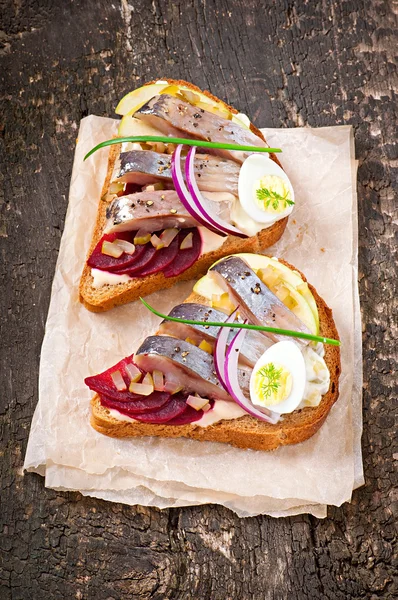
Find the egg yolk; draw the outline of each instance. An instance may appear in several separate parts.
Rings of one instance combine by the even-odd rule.
[[[254,377],[254,388],[256,399],[266,406],[270,406],[278,404],[282,402],[288,398],[291,392],[292,386],[292,378],[291,374],[284,366],[277,363],[267,363],[258,369]]]
[[[290,189],[286,181],[281,177],[274,175],[265,175],[254,183],[254,198],[257,205],[260,209],[273,214],[279,214],[283,212],[292,204],[294,204],[291,197]]]

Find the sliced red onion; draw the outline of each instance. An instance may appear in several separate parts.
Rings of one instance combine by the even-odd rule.
[[[111,375],[112,380],[115,386],[118,391],[122,391],[127,390],[127,387],[120,371],[118,370],[114,372]]]
[[[247,330],[241,328],[231,341],[226,354],[225,367],[225,380],[227,391],[235,401],[238,404],[250,415],[262,421],[274,424],[279,421],[280,416],[266,408],[262,409],[255,408],[249,399],[243,393],[240,387],[238,379],[238,368],[239,350],[242,346]]]
[[[182,172],[181,165],[181,155],[182,145],[178,145],[172,156],[171,163],[171,171],[174,187],[182,203],[191,216],[202,225],[208,229],[219,235],[226,235],[225,233],[221,233],[219,229],[212,226],[209,221],[205,218],[197,208],[186,186]]]
[[[224,374],[225,370],[225,360],[227,348],[227,342],[230,331],[230,328],[224,327],[220,327],[213,350],[214,362],[216,373],[221,383],[227,392],[228,391],[226,383]],[[230,315],[226,321],[228,324],[234,321],[239,307],[237,307]]]
[[[196,181],[194,169],[194,160],[197,147],[191,147],[188,153],[185,164],[185,172],[188,190],[198,210],[205,219],[215,228],[227,235],[234,235],[243,238],[247,238],[248,235],[213,213],[206,198],[202,195]]]

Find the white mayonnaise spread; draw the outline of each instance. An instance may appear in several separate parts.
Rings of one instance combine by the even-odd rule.
[[[92,287],[96,289],[103,287],[105,285],[115,285],[121,283],[125,283],[131,279],[128,275],[122,274],[124,275],[115,274],[107,271],[103,271],[98,269],[92,268],[91,273],[93,280]]]
[[[224,419],[229,420],[238,418],[247,414],[239,405],[233,402],[229,402],[220,400],[216,400],[213,408],[203,415],[200,420],[194,422],[192,425],[197,425],[202,427],[206,427]],[[121,413],[114,409],[108,409],[110,416],[120,421],[132,422],[133,423],[138,421]]]

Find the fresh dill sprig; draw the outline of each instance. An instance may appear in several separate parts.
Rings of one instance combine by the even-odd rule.
[[[257,199],[264,202],[267,208],[272,204],[273,209],[277,210],[280,202],[284,203],[283,208],[296,204],[289,197],[289,189],[284,196],[281,195],[275,191],[271,190],[267,188],[260,188],[256,190]]]
[[[270,363],[259,369],[258,374],[262,376],[263,380],[260,385],[263,393],[266,398],[269,398],[272,394],[277,392],[281,384],[280,380],[282,373],[282,368],[277,369],[273,363]]]

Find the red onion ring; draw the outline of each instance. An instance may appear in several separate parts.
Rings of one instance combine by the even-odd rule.
[[[247,330],[241,329],[234,337],[227,350],[224,370],[225,380],[228,392],[235,401],[238,404],[250,415],[262,421],[274,424],[279,421],[280,416],[270,410],[265,408],[261,410],[254,407],[250,400],[244,395],[240,387],[238,379],[238,371],[239,347],[242,347]]]
[[[225,366],[225,358],[227,347],[227,342],[230,331],[230,328],[224,327],[220,327],[216,340],[213,353],[214,357],[214,364],[216,373],[223,387],[228,391],[226,383],[224,374]],[[234,321],[237,312],[239,307],[237,307],[230,315],[226,321],[229,323]]]
[[[171,173],[174,186],[181,202],[186,209],[194,219],[195,219],[202,225],[208,229],[219,235],[226,235],[225,233],[221,233],[219,229],[212,226],[209,221],[205,218],[197,208],[186,186],[181,167],[181,155],[182,145],[178,145],[172,156],[171,163]]]
[[[210,224],[221,232],[243,238],[247,238],[248,236],[240,230],[219,217],[217,215],[211,214],[211,208],[209,208],[209,202],[201,193],[197,184],[194,171],[194,160],[196,152],[196,147],[191,147],[188,153],[185,164],[185,172],[188,190],[197,208],[201,214]]]

